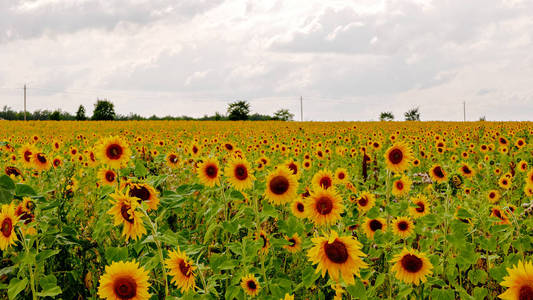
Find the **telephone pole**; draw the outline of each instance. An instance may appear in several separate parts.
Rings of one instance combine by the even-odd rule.
[[[467,105],[465,103],[467,102],[463,101],[463,108],[464,122],[466,122],[466,109],[465,105]]]
[[[24,121],[26,121],[26,84],[24,84]]]
[[[301,95],[300,99],[301,113],[301,120],[303,123],[303,99]]]

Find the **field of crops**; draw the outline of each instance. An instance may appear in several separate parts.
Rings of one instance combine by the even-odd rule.
[[[326,123],[270,122],[0,122],[0,200],[2,206],[0,216],[0,297],[12,299],[175,299],[498,299],[533,299],[533,123],[360,122]]]

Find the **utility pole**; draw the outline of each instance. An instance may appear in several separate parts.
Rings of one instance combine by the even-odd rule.
[[[24,121],[26,121],[26,84],[24,84]]]
[[[463,108],[464,122],[466,122],[466,110],[465,103],[467,102],[463,101]]]
[[[303,123],[303,99],[301,95],[300,99],[301,113],[301,120]]]

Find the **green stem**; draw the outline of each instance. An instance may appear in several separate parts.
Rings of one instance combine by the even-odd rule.
[[[38,299],[36,292],[35,285],[35,276],[33,270],[33,264],[29,264],[28,267],[30,278],[30,286],[32,293],[32,299],[34,300]],[[29,255],[30,247],[28,244],[25,236],[19,228],[19,231],[23,240],[23,245],[25,249],[26,254]]]
[[[162,271],[165,282],[165,300],[168,296],[169,292],[167,275],[166,270],[164,263],[164,259],[161,246],[161,242],[159,240],[156,226],[152,221],[148,215],[145,209],[140,206],[139,206],[141,210],[147,218],[149,222],[152,232],[152,234],[153,238],[158,250],[158,255],[159,255],[162,268]]]

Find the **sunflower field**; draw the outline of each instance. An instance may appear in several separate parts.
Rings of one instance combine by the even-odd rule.
[[[219,122],[179,121],[79,122],[0,122],[0,255],[0,298],[6,299],[499,299],[533,300],[533,122],[492,123],[422,122]]]

